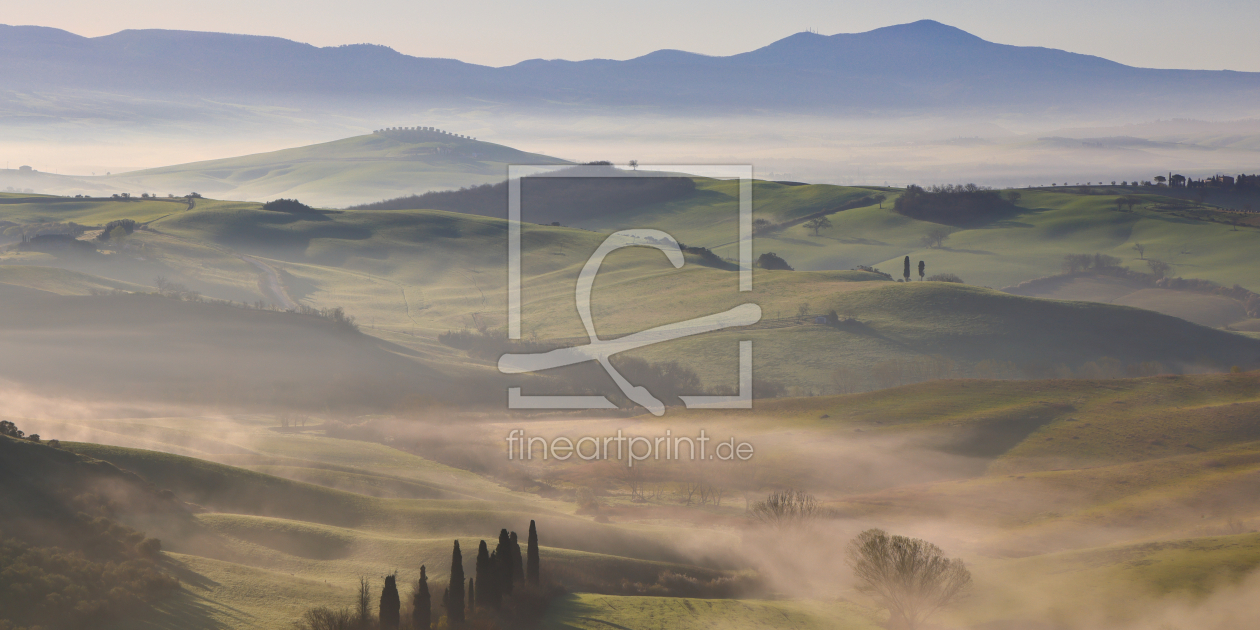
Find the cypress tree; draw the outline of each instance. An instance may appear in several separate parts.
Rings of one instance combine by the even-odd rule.
[[[497,609],[501,604],[503,595],[502,580],[502,574],[499,561],[496,550],[489,553],[487,567],[487,582],[484,586],[493,590],[489,600],[486,596],[483,592],[483,600],[489,607]]]
[[[413,630],[431,630],[431,598],[427,581],[426,568],[422,565],[417,588],[413,598],[412,625]]]
[[[465,620],[464,601],[464,573],[462,563],[462,557],[458,540],[455,540],[453,549],[450,573],[450,583],[448,589],[447,616],[451,625],[461,624]]]
[[[476,582],[480,585],[482,606],[495,607],[493,566],[487,544],[483,539],[479,545],[476,563]]]
[[[531,520],[529,530],[527,544],[527,562],[526,573],[529,582],[537,584],[540,578],[539,573],[539,556],[538,541],[536,527],[534,520]]]
[[[517,533],[513,531],[510,534],[512,569],[512,583],[524,583],[524,573],[521,550]]]
[[[911,274],[910,259],[909,255],[904,258],[904,264],[903,275],[905,280],[909,281]]]
[[[469,578],[468,597],[467,608],[470,614],[475,610],[476,602],[476,593],[475,584],[476,582],[475,578]]]
[[[501,598],[512,593],[512,558],[510,537],[506,529],[501,529],[499,537],[499,541],[495,551],[497,556],[498,582],[499,587],[497,595]]]
[[[392,574],[385,577],[385,583],[379,600],[379,622],[381,630],[398,630],[400,623],[400,599],[396,584],[396,576]]]
[[[925,274],[925,262],[921,260],[918,264],[918,275],[920,276],[921,282],[924,278]]]
[[[449,586],[443,590],[442,605],[444,609],[449,611],[450,607],[450,601]]]

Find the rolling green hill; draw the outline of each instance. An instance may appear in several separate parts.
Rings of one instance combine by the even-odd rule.
[[[685,339],[631,353],[652,360],[679,360],[696,369],[706,383],[734,383],[733,349],[738,338],[754,340],[754,365],[768,378],[800,388],[802,392],[860,391],[949,376],[981,376],[1007,378],[1039,378],[1051,376],[1126,375],[1144,362],[1158,362],[1153,371],[1216,371],[1236,365],[1247,367],[1260,364],[1260,348],[1250,338],[1201,326],[1150,311],[1095,303],[1040,300],[1011,296],[989,289],[949,283],[894,284],[873,282],[855,284],[809,300],[813,312],[834,311],[854,319],[833,327],[788,318],[797,325],[743,332],[729,331]],[[670,304],[670,293],[654,294],[647,304]],[[798,278],[801,272],[770,272]],[[713,299],[715,307],[735,302]]]
[[[497,182],[506,178],[506,164],[564,164],[557,158],[524,152],[506,146],[449,135],[382,132],[320,144],[259,154],[116,174],[104,179],[113,187],[140,192],[185,194],[194,191],[210,197],[239,200],[264,201],[282,197],[297,198],[316,207],[340,207],[411,194]]]
[[[1141,189],[1106,188],[1023,191],[1014,211],[994,220],[965,228],[949,228],[951,235],[940,248],[924,246],[920,241],[935,224],[899,215],[891,209],[900,189],[819,185],[789,185],[759,181],[753,184],[754,215],[770,223],[754,239],[755,254],[776,252],[799,270],[836,270],[871,264],[899,277],[903,255],[926,262],[928,275],[946,272],[961,276],[970,283],[998,287],[1060,272],[1065,254],[1099,252],[1120,257],[1126,266],[1146,272],[1146,263],[1132,247],[1139,242],[1147,248],[1144,256],[1171,264],[1173,274],[1210,280],[1226,285],[1260,286],[1244,261],[1260,233],[1255,228],[1231,229],[1228,215],[1196,214],[1168,207],[1166,195]],[[707,247],[728,258],[736,257],[738,189],[733,182],[696,178],[696,191],[677,200],[647,205],[610,215],[596,212],[572,225],[604,232],[635,227],[660,228],[687,244]],[[821,229],[817,235],[799,220],[827,212],[833,227]],[[1132,212],[1118,212],[1115,199],[1134,195],[1139,201]]]
[[[707,388],[733,384],[731,354],[736,336],[756,341],[754,360],[759,373],[800,393],[861,390],[913,382],[930,356],[949,359],[951,374],[1014,377],[1097,373],[1105,359],[1118,361],[1120,373],[1148,361],[1173,372],[1252,366],[1260,357],[1251,337],[1218,333],[1139,310],[1017,298],[970,286],[942,283],[895,285],[874,274],[850,271],[756,271],[752,294],[734,292],[735,272],[706,266],[694,255],[683,269],[673,271],[658,252],[638,248],[615,253],[601,271],[592,303],[601,334],[621,334],[702,315],[750,301],[760,304],[765,322],[746,332],[717,333],[647,348],[633,354],[656,362],[676,361],[698,372]],[[439,372],[502,384],[492,364],[437,341],[445,331],[480,328],[501,333],[506,326],[505,224],[494,218],[431,210],[368,210],[303,213],[268,212],[251,203],[198,200],[193,208],[162,215],[115,247],[116,253],[80,261],[46,253],[14,252],[0,256],[0,262],[61,267],[101,279],[45,277],[12,266],[13,284],[81,294],[87,285],[134,287],[161,275],[209,295],[245,302],[297,303],[316,308],[345,308],[367,333],[414,352],[411,358]],[[1122,213],[1104,207],[1105,198],[1065,193],[1028,193],[1038,203],[1072,201],[1066,207],[1029,210],[1025,218],[1043,225],[1024,228],[1022,218],[953,235],[992,236],[994,249],[1025,237],[1025,249],[1038,255],[985,253],[1000,274],[1040,273],[1068,252],[1097,250],[1111,232],[1147,223],[1157,229],[1174,219],[1156,210]],[[755,241],[760,252],[773,247],[792,262],[793,247],[850,255],[886,256],[897,240],[917,239],[928,224],[873,206],[836,211],[830,233],[860,225],[880,232],[883,244],[827,242],[827,236],[788,236],[805,228],[793,220],[870,197],[872,189],[765,184],[754,187],[776,224]],[[573,281],[603,234],[585,229],[524,224],[524,330],[525,338],[569,343],[585,334],[573,310]],[[664,209],[648,206],[625,219],[668,229],[685,242],[733,254],[734,217],[722,222],[734,202],[730,183],[700,179],[695,195],[712,203]],[[1132,302],[1208,324],[1220,324],[1238,314],[1229,301],[1181,291],[1163,291]],[[1198,222],[1169,231],[1185,237],[1201,230],[1205,239],[1244,239],[1231,245],[1222,241],[1207,276],[1233,274],[1251,233]],[[855,320],[834,328],[797,316],[803,307],[810,317],[832,311]],[[114,217],[131,202],[98,201],[93,212]],[[974,256],[947,248],[930,250],[933,255]],[[1057,296],[1101,299],[1088,293]],[[931,258],[927,273],[942,271]]]

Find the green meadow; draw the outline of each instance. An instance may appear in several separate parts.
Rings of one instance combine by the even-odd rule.
[[[319,144],[271,152],[121,173],[102,178],[102,183],[118,189],[183,194],[194,191],[206,196],[263,201],[281,197],[296,197],[322,207],[338,207],[428,191],[492,183],[503,179],[508,164],[565,164],[564,159],[524,152],[502,145],[446,135],[427,138],[408,138],[384,134],[370,134]]]

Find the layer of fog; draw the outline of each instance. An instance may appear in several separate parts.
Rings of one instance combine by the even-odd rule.
[[[627,436],[696,435],[702,427],[716,441],[733,437],[757,446],[752,461],[683,467],[647,461],[640,470],[667,483],[706,478],[728,485],[730,503],[737,508],[754,503],[776,488],[799,488],[817,495],[835,515],[782,529],[768,529],[742,518],[713,518],[710,511],[678,505],[641,523],[629,512],[613,512],[613,522],[650,532],[654,519],[693,524],[693,529],[675,529],[667,543],[681,556],[701,565],[756,568],[772,592],[784,596],[872,603],[859,594],[844,560],[848,540],[870,526],[935,542],[950,556],[964,558],[978,577],[971,601],[962,604],[969,619],[984,618],[1002,628],[1037,622],[1048,628],[1105,628],[1109,630],[1143,630],[1147,628],[1234,628],[1255,624],[1254,596],[1260,595],[1260,578],[1254,575],[1234,585],[1219,583],[1206,598],[1185,593],[1158,594],[1118,579],[1105,584],[1117,602],[1079,601],[1039,585],[1054,575],[1021,576],[1002,563],[1065,551],[1099,555],[1078,562],[1107,564],[1115,553],[1102,548],[1141,541],[1230,533],[1203,529],[1199,507],[1188,504],[1168,506],[1159,522],[1126,524],[1068,518],[1057,522],[1037,516],[1058,505],[1084,505],[1090,501],[1080,489],[1033,478],[1021,482],[991,473],[980,487],[957,485],[985,476],[989,460],[942,451],[942,436],[927,432],[898,431],[869,434],[824,425],[789,428],[714,416],[702,421],[647,421],[629,417],[545,416],[523,417],[466,413],[453,408],[398,417],[319,414],[309,418],[311,435],[321,435],[334,425],[344,438],[380,442],[483,474],[513,492],[535,482],[554,483],[575,480],[619,493],[631,470],[622,462],[507,461],[505,437],[511,429],[522,429],[530,436],[611,436],[621,429]],[[6,384],[0,400],[0,416],[18,419],[19,425],[48,439],[90,441],[214,459],[249,450],[262,434],[270,437],[280,415],[228,413],[211,408],[137,402],[123,405],[40,396]],[[163,418],[196,417],[205,429],[194,432],[163,428]],[[1050,526],[1028,527],[1026,520]]]
[[[5,126],[0,151],[9,169],[0,173],[0,188],[54,194],[103,194],[118,192],[186,195],[185,190],[138,190],[145,184],[117,179],[119,172],[264,152],[334,140],[389,126],[433,126],[527,151],[578,161],[609,160],[622,164],[634,158],[643,164],[731,163],[752,164],[759,178],[817,183],[891,185],[973,182],[999,187],[1143,180],[1173,171],[1192,177],[1254,171],[1260,146],[1260,123],[1256,119],[1230,122],[1080,120],[1018,117],[962,119],[948,117],[841,119],[820,117],[762,116],[674,118],[578,111],[560,115],[499,111],[487,109],[417,111],[388,109],[346,116],[316,112],[249,111],[249,119],[192,120],[150,125],[141,120],[118,125],[113,120],[52,119],[35,126]],[[43,173],[74,176],[70,179],[16,173],[23,164]]]

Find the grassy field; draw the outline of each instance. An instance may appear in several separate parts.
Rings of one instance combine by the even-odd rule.
[[[1145,271],[1146,264],[1132,247],[1141,242],[1146,248],[1145,257],[1170,263],[1174,275],[1211,280],[1226,285],[1258,286],[1246,263],[1246,251],[1255,247],[1260,231],[1253,229],[1232,230],[1228,225],[1191,220],[1154,208],[1163,198],[1155,195],[1139,195],[1143,202],[1131,212],[1116,212],[1116,194],[1084,195],[1039,191],[1024,191],[1020,204],[1022,211],[994,224],[955,232],[941,249],[928,249],[906,241],[907,252],[913,261],[926,260],[929,273],[952,272],[972,283],[996,287],[1008,286],[1031,278],[1060,272],[1063,254],[1100,252],[1121,258],[1132,269]],[[877,265],[895,272],[901,257],[889,256]]]
[[[880,628],[879,619],[868,610],[850,603],[810,601],[793,601],[721,600],[653,597],[624,597],[575,593],[553,605],[542,625],[545,630],[594,630],[610,628],[701,630],[785,627],[805,629],[863,630]]]
[[[113,220],[130,218],[139,222],[148,222],[175,212],[188,209],[186,199],[148,199],[132,198],[124,200],[118,199],[80,199],[59,196],[0,193],[0,213],[6,221],[22,224],[28,223],[73,222],[85,225],[100,225]]]
[[[450,136],[411,139],[385,134],[373,134],[291,149],[117,174],[102,179],[112,187],[127,190],[182,194],[194,191],[210,197],[257,201],[295,197],[319,207],[339,207],[412,194],[497,182],[505,177],[507,164],[564,164],[564,160],[514,149],[501,145]]]
[[[1244,261],[1260,235],[1255,228],[1232,229],[1230,225],[1190,219],[1182,213],[1161,209],[1167,199],[1164,195],[1120,189],[1095,189],[1093,195],[1072,191],[1024,190],[1017,209],[999,220],[969,228],[955,228],[942,248],[926,248],[920,241],[934,224],[898,215],[891,210],[899,189],[845,187],[821,185],[791,186],[758,181],[753,190],[755,216],[777,223],[840,206],[868,195],[882,194],[888,198],[884,202],[829,214],[832,225],[816,234],[802,224],[757,236],[755,253],[776,252],[799,270],[850,269],[860,264],[872,265],[900,277],[902,257],[926,261],[928,274],[955,273],[970,283],[998,288],[1059,272],[1064,254],[1099,252],[1119,257],[1132,269],[1146,271],[1146,263],[1132,247],[1138,242],[1146,246],[1145,257],[1171,263],[1175,275],[1207,279],[1228,285],[1260,286]],[[735,257],[737,188],[733,183],[699,179],[700,184],[691,198],[644,208],[614,222],[594,222],[578,226],[601,230],[644,227],[663,229],[686,243],[708,247],[724,256]],[[1134,195],[1142,201],[1130,212],[1116,212],[1115,198]]]
[[[673,270],[658,252],[640,249],[618,251],[606,261],[595,287],[593,310],[601,335],[623,334],[754,301],[767,323],[743,334],[757,342],[754,361],[761,374],[802,394],[848,390],[836,384],[835,369],[861,370],[879,362],[916,361],[935,355],[947,357],[966,375],[983,361],[1003,363],[1007,372],[1023,374],[1032,362],[1073,370],[1108,356],[1127,366],[1149,360],[1177,368],[1248,366],[1250,337],[1217,335],[1137,311],[1017,299],[958,285],[894,286],[876,275],[842,270],[854,264],[903,255],[928,226],[874,205],[831,214],[835,227],[816,238],[797,225],[757,238],[757,251],[776,251],[802,267],[800,252],[854,257],[819,264],[834,271],[757,272],[751,294],[734,292],[736,273],[705,266],[694,255],[682,270]],[[262,211],[257,204],[202,199],[190,210],[178,205],[106,255],[86,260],[32,252],[0,253],[13,285],[80,294],[93,287],[141,287],[162,276],[213,297],[251,303],[276,301],[269,273],[292,301],[317,308],[342,307],[369,333],[416,352],[422,363],[490,378],[494,367],[436,341],[445,331],[479,328],[502,332],[506,326],[505,225],[497,219],[429,210],[360,211],[295,214]],[[1207,266],[1193,275],[1229,281],[1225,274],[1250,273],[1242,261],[1253,233],[1141,208],[1126,214],[1110,209],[1107,196],[1030,191],[1017,215],[987,227],[958,232],[937,255],[994,259],[984,273],[1002,273],[1002,279],[958,272],[974,284],[999,284],[1055,272],[1064,253],[1082,251],[1120,252],[1137,228],[1180,238],[1200,238]],[[572,340],[585,335],[573,308],[572,282],[603,234],[575,227],[524,225],[524,338]],[[735,196],[732,183],[701,179],[694,197],[624,216],[626,223],[666,228],[685,242],[733,254]],[[1249,330],[1234,300],[1177,291],[1091,286],[1067,287],[1046,297],[1089,299],[1150,308],[1206,324]],[[778,223],[879,193],[894,197],[895,190],[760,183],[753,188],[758,210]],[[678,361],[699,372],[708,387],[731,384],[732,332],[647,348],[637,354],[655,361]],[[811,316],[833,310],[858,320],[847,328],[820,327],[795,317],[803,309]],[[92,216],[80,207],[73,216],[114,217],[137,202],[92,201]],[[962,238],[986,238],[993,249],[984,254],[949,249]],[[907,382],[902,377],[865,375],[858,389]],[[840,242],[833,237],[852,232],[879,234],[877,242]],[[1170,246],[1158,237],[1144,238],[1150,257]],[[19,266],[67,269],[71,275],[19,270]],[[1135,317],[1160,333],[1143,332],[1131,324]],[[928,258],[928,273],[957,269],[952,264],[944,269]]]

